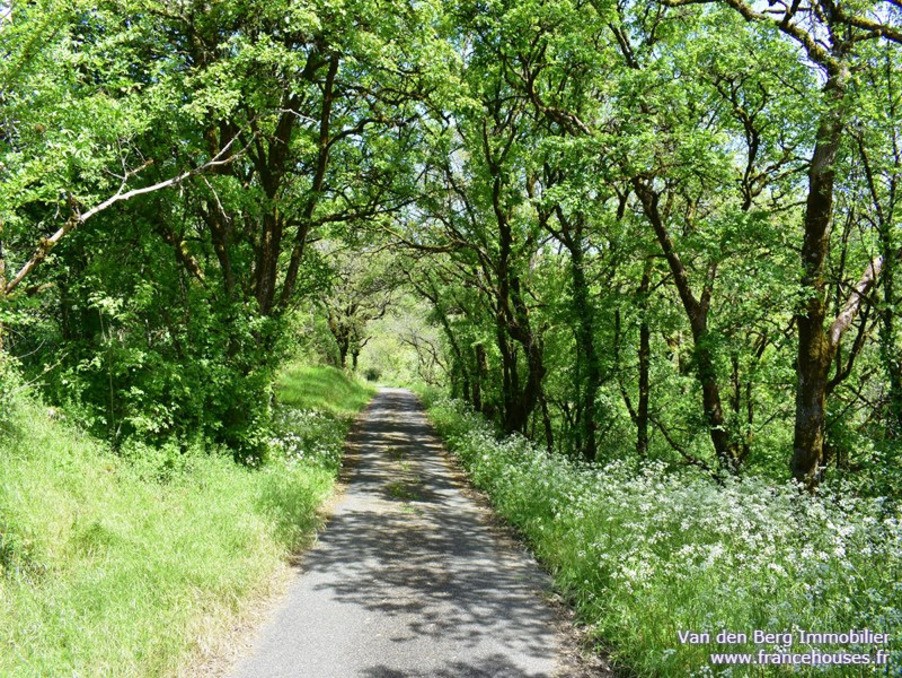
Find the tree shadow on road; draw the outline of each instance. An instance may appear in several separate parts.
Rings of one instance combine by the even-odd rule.
[[[358,430],[350,442],[357,460],[349,488],[349,505],[334,515],[315,550],[304,559],[303,571],[325,575],[318,589],[339,602],[394,619],[390,640],[396,644],[399,658],[426,642],[454,646],[453,656],[475,657],[426,674],[400,672],[386,665],[374,666],[367,675],[494,676],[534,676],[518,668],[506,655],[539,662],[555,655],[554,613],[539,594],[550,582],[526,555],[501,548],[482,517],[479,508],[461,494],[452,473],[442,461],[439,444],[424,419],[417,414],[410,394],[388,394],[373,408],[366,426]],[[399,483],[400,476],[411,490],[407,495],[385,490]],[[419,481],[411,486],[411,467]],[[418,666],[415,660],[401,666]]]

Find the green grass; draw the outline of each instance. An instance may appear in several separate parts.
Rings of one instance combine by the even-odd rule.
[[[314,410],[331,414],[340,417],[354,416],[368,403],[374,392],[374,387],[334,367],[291,365],[280,373],[277,385],[279,401],[285,405],[304,410]]]
[[[328,411],[316,417],[317,450],[303,456],[280,454],[278,444],[265,467],[254,471],[233,464],[227,454],[154,450],[134,444],[123,457],[69,425],[27,396],[4,400],[0,429],[0,676],[152,676],[176,674],[201,651],[226,636],[243,609],[267,591],[287,556],[306,542],[318,523],[316,509],[330,493],[349,416],[363,406],[370,394],[331,370],[303,369],[285,372],[283,401]]]

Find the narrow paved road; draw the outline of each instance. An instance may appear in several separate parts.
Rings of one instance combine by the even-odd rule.
[[[235,667],[234,678],[302,677],[307,678],[498,677],[521,678],[552,677],[558,644],[553,611],[541,596],[549,582],[529,557],[492,534],[485,510],[464,495],[454,472],[450,469],[415,397],[405,390],[382,389],[376,397],[364,421],[350,440],[353,466],[346,489],[318,543],[303,558],[301,572],[275,614],[263,627],[251,654]]]

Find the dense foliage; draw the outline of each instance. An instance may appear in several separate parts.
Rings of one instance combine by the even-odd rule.
[[[157,440],[202,438],[229,445],[238,456],[252,461],[263,451],[273,371],[285,355],[290,315],[307,291],[324,289],[330,276],[306,246],[318,228],[344,229],[365,219],[375,219],[409,200],[413,101],[418,93],[435,89],[429,33],[419,29],[435,12],[426,4],[416,11],[382,4],[301,6],[291,2],[204,3],[122,2],[105,3],[12,3],[0,27],[0,51],[4,58],[0,104],[0,218],[2,314],[6,350],[22,358],[28,375],[42,378],[54,399],[80,411],[83,420],[118,444],[132,436]]]
[[[775,3],[766,12],[745,1],[405,3],[188,2],[115,0],[100,3],[11,3],[3,18],[0,114],[0,229],[4,350],[21,357],[28,374],[110,440],[207,439],[228,444],[240,458],[255,460],[264,448],[272,376],[305,312],[325,337],[337,364],[355,367],[370,337],[367,326],[384,316],[401,283],[430,304],[445,344],[407,342],[445,367],[456,392],[509,430],[542,438],[551,449],[601,462],[630,455],[698,466],[714,474],[752,469],[783,477],[788,460],[794,477],[813,488],[830,467],[887,493],[886,469],[898,464],[902,406],[897,292],[900,148],[900,10],[895,2]]]
[[[902,331],[899,327],[902,194],[902,7],[898,0],[422,0],[102,0],[13,0],[0,4],[0,434],[15,430],[15,399],[27,383],[127,459],[178,466],[195,449],[221,450],[248,466],[267,468],[267,455],[303,463],[331,428],[319,415],[278,411],[277,370],[289,356],[306,355],[379,379],[401,376],[441,384],[498,426],[548,478],[511,517],[538,511],[593,558],[569,560],[575,582],[585,562],[600,562],[585,591],[647,594],[646,609],[672,604],[662,582],[699,570],[699,589],[686,588],[687,624],[732,582],[741,623],[765,623],[754,587],[778,588],[786,606],[774,623],[872,621],[900,629],[885,583],[898,575],[898,531],[877,517],[881,500],[893,516],[902,461]],[[480,481],[505,500],[505,474],[522,462],[502,448]],[[630,528],[637,551],[602,538],[610,514]],[[645,590],[643,569],[634,579],[607,559],[622,556],[666,577]],[[603,632],[620,634],[632,607],[599,611]],[[760,532],[774,536],[769,566],[756,550]],[[563,495],[574,502],[573,514],[545,510]],[[650,672],[642,657],[640,637],[628,661]],[[848,574],[849,605],[838,592],[840,572]],[[619,514],[600,512],[601,496],[621,507]],[[815,496],[791,498],[790,479]],[[695,661],[678,652],[667,670]],[[671,629],[649,618],[636,629]],[[467,446],[496,449],[484,435]],[[326,454],[317,462],[331,471],[338,461]]]
[[[538,2],[456,3],[449,12],[458,49],[461,97],[427,125],[429,150],[417,210],[404,213],[398,234],[417,259],[411,284],[434,305],[434,319],[443,330],[454,391],[510,431],[522,432],[563,453],[601,462],[632,457],[696,466],[715,476],[751,470],[816,486],[829,473],[856,477],[861,488],[880,494],[892,492],[899,461],[899,356],[902,352],[898,329],[899,194],[900,14],[896,3],[772,3],[766,12],[746,2]]]

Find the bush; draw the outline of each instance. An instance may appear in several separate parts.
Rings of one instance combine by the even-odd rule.
[[[141,266],[120,266],[111,271],[103,257],[91,264],[91,271],[70,278],[65,267],[53,270],[66,297],[59,302],[62,311],[22,330],[17,346],[26,376],[40,384],[46,399],[65,408],[85,429],[119,447],[132,438],[159,446],[172,441],[209,441],[229,448],[237,460],[253,465],[259,464],[265,451],[273,380],[278,365],[285,357],[284,321],[261,316],[251,303],[212,301],[203,287],[184,286],[164,242],[153,244],[153,255],[163,257],[152,278],[145,275]]]
[[[460,457],[474,483],[488,493],[501,514],[521,530],[582,616],[622,663],[644,676],[705,675],[711,652],[757,652],[761,646],[681,644],[678,631],[736,631],[750,633],[754,630],[836,632],[866,628],[891,635],[891,668],[902,662],[902,526],[899,511],[885,500],[858,499],[836,492],[809,498],[790,485],[774,486],[756,478],[730,479],[722,487],[692,472],[672,473],[653,463],[638,473],[619,462],[597,469],[552,456],[519,436],[497,440],[485,422],[456,401],[436,401],[428,411],[450,448]],[[726,673],[771,675],[774,669],[733,667]],[[819,648],[872,654],[878,647]],[[861,667],[853,667],[848,675],[860,675]]]

